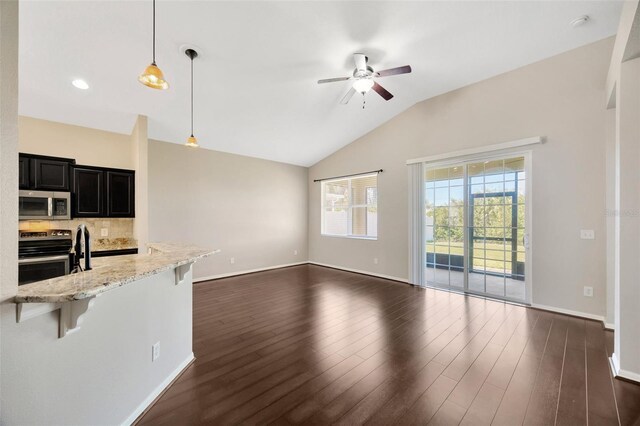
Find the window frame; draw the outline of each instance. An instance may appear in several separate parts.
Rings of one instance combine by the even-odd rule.
[[[376,236],[358,235],[353,235],[353,208],[368,208],[372,207],[376,208],[376,214],[379,214],[378,205],[378,199],[379,195],[378,188],[378,172],[368,174],[344,176],[339,178],[325,180],[321,181],[321,198],[320,202],[321,214],[321,226],[320,235],[324,237],[369,240],[374,241],[378,239],[378,228],[379,220],[376,224]],[[348,181],[348,192],[349,196],[347,208],[347,234],[333,234],[325,232],[325,215],[326,211],[325,200],[325,188],[327,184],[344,180]],[[352,195],[352,179],[361,179],[368,178],[371,177],[376,177],[376,186],[365,186],[365,204],[353,204]],[[367,203],[367,189],[375,187],[376,203],[372,204]]]

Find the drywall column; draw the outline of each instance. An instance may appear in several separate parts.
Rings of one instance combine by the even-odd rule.
[[[9,383],[4,378],[2,360],[5,359],[4,352],[10,345],[3,341],[4,334],[1,326],[15,320],[15,306],[6,302],[13,297],[17,291],[18,273],[17,261],[18,249],[17,237],[18,221],[18,136],[17,132],[18,124],[18,0],[2,0],[0,4],[0,208],[1,212],[0,217],[0,395],[10,394]],[[0,424],[4,407],[0,403]]]
[[[606,328],[615,329],[615,249],[615,217],[616,205],[615,207],[616,175],[616,108],[606,109],[606,128],[605,151],[605,210],[606,248],[606,307],[605,324]]]
[[[134,236],[137,240],[140,253],[145,252],[149,237],[149,220],[148,197],[148,120],[146,116],[138,115],[131,137],[132,155],[134,168],[136,172],[135,179],[135,207]]]
[[[638,184],[640,180],[640,108],[640,58],[622,63],[616,89],[616,160],[617,164],[616,193],[617,214],[616,219],[616,242],[617,248],[615,290],[615,342],[612,360],[615,372],[619,376],[634,380],[640,381],[640,300],[640,190]]]

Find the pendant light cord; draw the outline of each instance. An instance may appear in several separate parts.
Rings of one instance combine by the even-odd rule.
[[[193,97],[193,57],[191,54],[191,135],[193,138],[193,115],[194,117],[193,110],[193,104],[194,106]]]
[[[155,58],[155,42],[156,22],[156,17],[155,6],[156,2],[157,1],[153,0],[153,26],[152,35],[153,33],[152,48],[153,54],[152,63],[154,64],[156,63]]]

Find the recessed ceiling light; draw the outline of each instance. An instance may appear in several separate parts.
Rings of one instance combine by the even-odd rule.
[[[570,24],[572,27],[576,27],[580,26],[584,24],[590,20],[590,17],[587,15],[583,15],[581,16],[576,18],[571,21]]]
[[[87,82],[81,79],[76,79],[72,81],[73,86],[74,86],[79,89],[84,90],[90,89],[89,88],[89,86]]]

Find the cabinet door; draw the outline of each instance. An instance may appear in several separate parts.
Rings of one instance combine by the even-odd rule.
[[[107,171],[107,216],[112,217],[135,217],[135,196],[134,192],[135,182],[134,172],[114,171]]]
[[[73,168],[73,217],[105,217],[105,181],[105,172],[101,170],[86,168]]]
[[[34,189],[45,190],[69,191],[69,163],[65,161],[42,159],[36,159],[31,160],[30,166],[34,181]]]
[[[29,159],[21,156],[19,158],[19,189],[28,189],[29,187]]]

